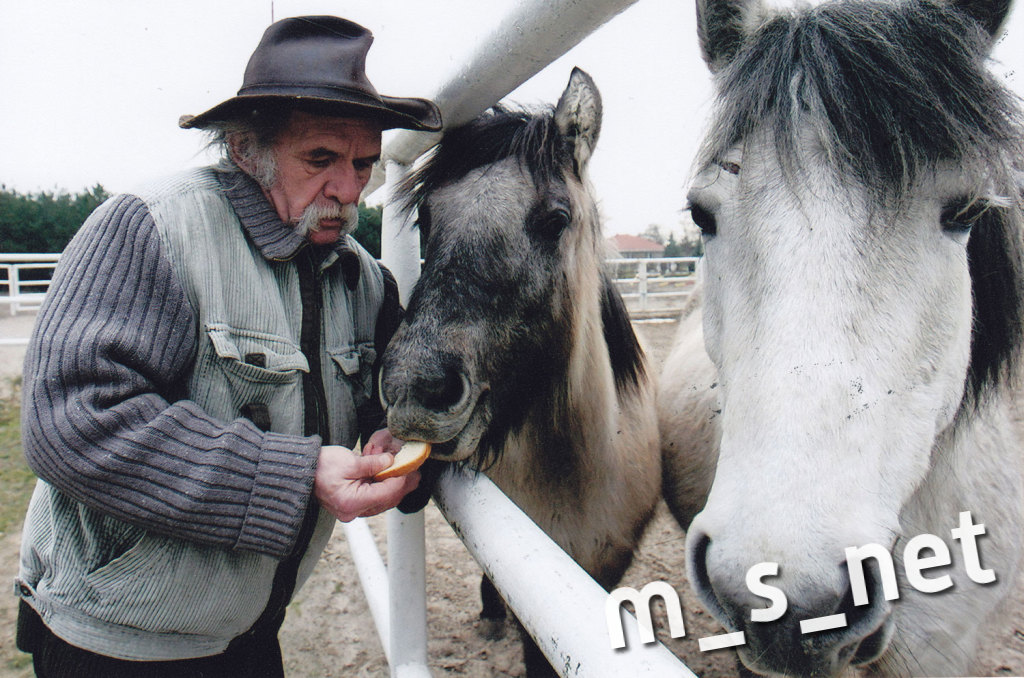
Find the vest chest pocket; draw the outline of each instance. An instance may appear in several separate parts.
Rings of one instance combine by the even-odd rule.
[[[338,379],[347,384],[352,394],[354,403],[358,408],[373,395],[374,379],[373,367],[377,356],[376,351],[372,343],[366,342],[355,346],[328,351],[337,368]]]
[[[207,384],[200,387],[207,392],[206,402],[201,403],[210,414],[229,420],[241,416],[248,419],[261,429],[284,433],[302,434],[301,374],[309,371],[308,362],[296,344],[287,338],[276,335],[234,328],[223,324],[211,324],[206,329],[214,351],[210,358],[212,368],[207,376]]]

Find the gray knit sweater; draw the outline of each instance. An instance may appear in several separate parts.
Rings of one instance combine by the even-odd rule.
[[[48,483],[86,506],[150,531],[195,542],[283,557],[292,551],[309,501],[320,439],[263,432],[247,420],[217,421],[181,397],[200,335],[195,312],[173,272],[145,202],[127,194],[117,198],[102,220],[77,236],[63,254],[48,297],[41,309],[26,358],[22,423],[24,450],[30,467]],[[289,260],[306,243],[276,213],[255,183],[238,174],[223,175],[226,192],[250,239],[268,260]]]
[[[22,427],[26,458],[40,477],[27,516],[16,591],[57,635],[77,647],[128,660],[180,659],[221,653],[231,640],[277,616],[296,587],[306,580],[336,521],[311,498],[320,437],[300,434],[315,431],[349,447],[383,421],[374,388],[378,357],[398,320],[397,291],[390,276],[347,235],[331,249],[317,251],[279,219],[260,189],[244,175],[202,168],[157,182],[133,196],[119,196],[96,210],[64,253],[38,320],[27,355]]]

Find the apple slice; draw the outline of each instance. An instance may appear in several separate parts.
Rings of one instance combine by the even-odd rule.
[[[382,480],[393,477],[404,475],[420,467],[429,456],[431,449],[431,443],[418,441],[406,441],[395,455],[392,465],[374,475],[374,480]]]

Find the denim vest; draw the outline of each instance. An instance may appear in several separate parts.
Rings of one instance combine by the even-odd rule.
[[[57,635],[92,651],[137,660],[181,659],[218,653],[253,624],[265,607],[279,560],[256,553],[222,549],[155,534],[88,509],[40,480],[33,496],[25,526],[23,553],[37,554],[39,562],[23,562],[18,585]],[[302,376],[310,367],[299,347],[302,309],[296,265],[287,261],[268,261],[247,237],[212,168],[197,169],[136,193],[149,207],[166,255],[198,316],[199,348],[188,381],[188,397],[212,416],[225,421],[246,417],[265,430],[302,436],[304,419]],[[375,323],[384,295],[383,275],[373,258],[348,237],[340,248],[359,268],[358,283],[350,289],[336,249],[321,263],[319,281],[323,301],[320,361],[332,443],[353,447],[358,439],[356,408],[372,395]],[[308,577],[333,530],[335,518],[322,509],[312,539],[299,567],[296,590]],[[83,555],[94,540],[111,540],[130,545],[116,558],[98,568]]]

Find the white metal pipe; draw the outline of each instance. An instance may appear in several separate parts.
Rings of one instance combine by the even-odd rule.
[[[60,258],[60,253],[0,253],[0,263],[29,262],[55,262]]]
[[[555,668],[565,677],[610,678],[666,677],[695,678],[694,674],[660,642],[645,644],[639,642],[637,625],[631,615],[623,615],[628,621],[623,625],[627,643],[625,651],[612,649],[606,621],[605,608],[609,594],[560,548],[485,476],[450,472],[442,475],[435,497],[436,504]]]
[[[647,260],[640,260],[639,267],[639,294],[641,302],[641,310],[647,311],[648,307],[648,275]]]
[[[388,545],[389,610],[390,629],[389,633],[390,651],[389,660],[392,678],[400,678],[430,675],[427,663],[425,544],[425,525],[423,511],[408,516],[394,509],[387,513]]]
[[[395,509],[387,513],[389,602],[388,655],[392,678],[416,678],[430,675],[427,665],[425,554],[425,526],[422,512],[412,515],[403,515]],[[394,205],[387,203],[384,208],[382,219],[382,261],[394,274],[398,283],[401,301],[405,305],[419,274],[419,234]],[[407,168],[396,162],[386,162],[387,187],[390,192],[404,177]]]
[[[20,305],[18,301],[21,295],[19,281],[19,271],[17,266],[10,268],[8,283],[9,293],[11,298],[10,311],[12,316],[17,314],[20,309]]]
[[[360,581],[386,657],[390,663],[389,585],[387,571],[369,527],[364,519],[359,518],[343,524],[347,543],[359,576]]]
[[[381,250],[382,260],[395,276],[398,283],[401,303],[406,306],[412,289],[419,276],[420,270],[419,245],[419,232],[412,222],[412,217],[404,214],[389,200],[384,203],[382,218]],[[393,161],[386,161],[386,191],[389,199],[396,187],[404,178],[408,170],[407,166]]]
[[[522,0],[492,31],[477,42],[478,47],[470,58],[456,67],[431,98],[441,109],[445,127],[450,128],[470,121],[569,50],[636,0]],[[410,165],[437,141],[438,135],[403,130],[391,133],[383,150],[383,158]],[[367,195],[380,187],[385,178],[376,171],[367,190]]]

